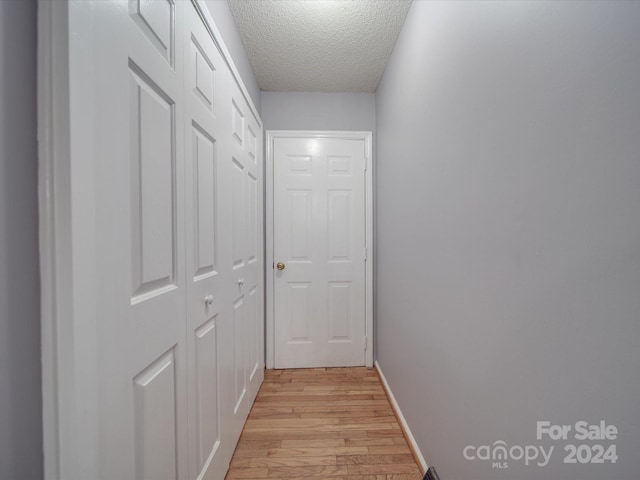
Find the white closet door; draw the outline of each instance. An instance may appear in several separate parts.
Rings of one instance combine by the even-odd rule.
[[[237,85],[232,85],[231,98],[225,99],[230,108],[231,136],[229,155],[224,161],[228,174],[225,189],[230,208],[228,230],[229,235],[232,284],[231,296],[233,300],[232,311],[234,361],[233,398],[233,431],[239,435],[264,374],[263,345],[263,296],[262,223],[262,170],[260,150],[261,146],[262,130],[253,119]]]
[[[224,169],[221,163],[228,150],[224,140],[230,136],[229,110],[221,99],[228,95],[228,86],[232,80],[223,59],[194,7],[190,3],[187,9],[185,35],[185,79],[186,113],[184,121],[186,153],[185,157],[186,183],[187,333],[189,389],[188,393],[190,478],[224,478],[233,447],[226,439],[229,405],[226,401],[225,389],[229,360],[225,328],[229,322],[228,291],[224,285],[230,281],[230,272],[223,256],[228,249],[225,240],[225,200],[223,195]]]
[[[247,364],[246,373],[248,377],[248,398],[249,410],[264,379],[265,358],[264,349],[265,322],[264,307],[264,209],[263,176],[264,172],[263,155],[263,129],[249,112],[246,102],[247,118],[244,146],[244,160],[246,167],[246,182],[244,215],[247,233],[247,242],[245,249],[246,267],[244,277],[244,285],[248,307],[247,313],[246,358]]]
[[[47,166],[54,174],[44,195],[53,195],[56,217],[67,221],[72,240],[57,234],[56,225],[42,237],[63,240],[49,247],[58,277],[72,280],[65,283],[45,277],[43,285],[61,311],[43,335],[52,364],[44,383],[48,398],[56,398],[54,422],[46,417],[47,443],[49,477],[105,479],[223,479],[264,373],[263,349],[262,128],[243,95],[231,67],[193,3],[187,0],[79,0],[41,5],[51,24],[54,46],[64,68],[60,98],[54,94],[50,113],[65,126],[52,132],[53,146],[68,145],[68,154],[51,154]],[[81,266],[65,250],[86,261]],[[90,219],[80,225],[76,218]]]
[[[223,478],[252,403],[263,378],[264,360],[263,349],[262,264],[262,172],[260,144],[262,133],[221,55],[194,7],[189,4],[186,31],[186,134],[188,309],[190,452],[191,478]]]
[[[94,123],[94,157],[85,160],[95,163],[97,271],[99,277],[98,316],[99,453],[102,478],[170,479],[187,478],[186,330],[185,325],[185,235],[184,142],[183,31],[184,1],[93,1],[89,22],[93,22],[94,34],[85,51],[95,65],[95,76],[71,87],[72,101],[75,89],[93,89],[94,115],[84,121]]]

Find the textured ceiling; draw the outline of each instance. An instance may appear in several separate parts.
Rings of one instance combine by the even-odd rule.
[[[412,0],[227,0],[247,51],[260,88],[267,91],[374,92],[387,62],[410,6]]]

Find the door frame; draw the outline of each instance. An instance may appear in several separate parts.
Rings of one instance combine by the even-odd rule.
[[[365,147],[365,246],[366,250],[365,277],[365,366],[371,368],[373,363],[373,246],[373,160],[372,139],[373,135],[371,131],[331,131],[309,130],[265,130],[266,151],[265,162],[265,269],[266,333],[265,337],[266,347],[266,365],[267,369],[273,369],[275,364],[275,317],[274,284],[275,280],[274,255],[274,140],[280,138],[321,138],[363,140]]]

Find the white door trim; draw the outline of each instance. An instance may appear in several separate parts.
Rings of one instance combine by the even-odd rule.
[[[90,4],[78,1],[52,2],[40,0],[38,6],[38,57],[39,233],[41,282],[41,323],[44,478],[83,478],[97,466],[96,452],[98,447],[97,412],[96,312],[95,249],[91,240],[94,236],[93,163],[84,161],[90,153],[92,142],[91,102],[87,89],[81,89],[75,96],[85,100],[70,104],[70,90],[73,77],[79,75],[90,78],[86,49],[78,42],[71,42],[70,22],[79,27],[72,34],[84,38],[90,38],[91,25],[76,21],[84,16]]]
[[[365,265],[365,328],[366,342],[365,363],[366,367],[373,367],[373,237],[373,177],[372,132],[366,131],[302,131],[269,130],[265,132],[266,145],[265,166],[265,242],[266,328],[266,366],[270,369],[274,368],[275,363],[274,292],[274,221],[274,156],[273,143],[276,138],[330,138],[364,140],[366,168],[365,175],[365,207],[366,211],[365,228],[365,238],[367,254]]]

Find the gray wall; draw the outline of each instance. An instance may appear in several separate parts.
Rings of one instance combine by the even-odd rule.
[[[435,464],[443,480],[639,479],[640,420],[640,2],[415,2],[411,9],[377,93],[377,358],[428,463]],[[506,469],[492,468],[492,461],[464,459],[464,447],[492,445],[500,439],[512,446],[555,447],[548,466],[524,465],[522,460],[508,459]],[[566,444],[617,445],[617,464],[564,464]],[[595,424],[603,420],[620,430],[615,440],[587,441],[575,440],[575,423],[582,420]],[[537,439],[537,420],[572,426],[566,440]]]
[[[43,474],[42,440],[40,342],[38,243],[36,114],[36,1],[23,0],[4,2],[0,5],[0,436],[0,480],[40,479]]]
[[[320,130],[375,131],[375,95],[370,93],[330,93],[308,92],[262,92],[262,116],[266,130]]]
[[[210,12],[215,24],[223,38],[224,43],[233,59],[234,63],[257,110],[260,114],[260,89],[251,66],[245,49],[229,8],[226,0],[205,0],[205,3]]]

